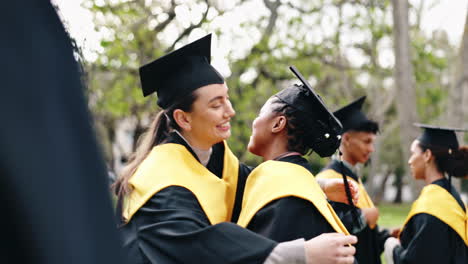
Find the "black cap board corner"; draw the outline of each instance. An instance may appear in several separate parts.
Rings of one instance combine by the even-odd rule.
[[[314,98],[316,98],[319,105],[328,113],[328,117],[332,119],[339,127],[343,127],[341,123],[325,105],[321,97],[315,91],[305,78],[302,75],[295,66],[291,65],[289,68],[309,91],[313,94]]]
[[[350,130],[357,127],[361,124],[370,121],[366,116],[362,110],[363,105],[366,98],[366,96],[362,96],[357,99],[341,108],[335,111],[334,114],[341,122],[343,126],[343,132]]]
[[[311,86],[294,66],[289,66],[290,70],[296,75],[302,83],[302,85],[295,85],[282,90],[274,96],[280,100],[310,117],[310,126],[314,128],[311,138],[306,139],[310,147],[310,148],[322,157],[331,156],[337,149],[340,143],[340,137],[341,125],[338,119],[335,118],[325,105],[320,97]]]
[[[198,88],[211,84],[220,84],[224,83],[224,79],[210,63],[211,59],[211,42],[212,34],[209,34],[197,40],[167,54],[139,68],[140,79],[143,93],[145,97],[156,92],[158,96],[158,105],[163,108],[167,108],[176,102],[182,97],[186,96]]]
[[[423,129],[422,134],[417,138],[423,145],[430,146],[435,146],[458,149],[459,145],[455,131],[468,131],[468,129],[448,127],[444,127],[429,125],[428,124],[414,123],[414,125],[418,127]]]

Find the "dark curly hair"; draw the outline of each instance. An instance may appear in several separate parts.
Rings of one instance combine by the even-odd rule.
[[[438,171],[442,173],[446,173],[449,175],[456,177],[463,177],[468,175],[468,146],[463,146],[457,149],[452,149],[445,147],[441,146],[427,145],[419,143],[419,145],[423,151],[430,150],[434,156],[436,166]]]
[[[322,136],[327,133],[331,133],[331,131],[327,130],[329,127],[326,123],[319,119],[315,118],[311,118],[311,114],[297,109],[293,106],[287,104],[277,97],[274,96],[272,100],[272,112],[281,114],[285,116],[287,120],[287,132],[288,138],[287,147],[289,151],[296,151],[304,155],[310,154],[312,150],[316,152],[321,156],[328,156],[327,150],[335,148],[336,149],[339,145],[339,141],[328,140]]]

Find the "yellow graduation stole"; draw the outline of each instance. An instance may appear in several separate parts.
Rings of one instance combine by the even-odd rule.
[[[251,172],[247,180],[244,195],[241,213],[238,222],[242,227],[246,227],[257,212],[269,203],[273,201],[281,198],[293,196],[309,201],[314,205],[330,224],[336,232],[342,233],[348,235],[349,233],[326,199],[325,195],[312,174],[302,166],[287,162],[277,161],[268,161],[263,163]]]
[[[464,241],[468,247],[468,215],[459,204],[457,201],[447,190],[440,186],[435,184],[430,184],[423,188],[419,197],[413,204],[411,209],[404,223],[402,230],[403,230],[410,219],[415,215],[422,213],[431,215],[437,218],[452,228]]]
[[[230,221],[234,204],[238,177],[238,172],[239,164],[237,159],[230,150],[224,141],[225,150],[224,153],[224,165],[221,179],[211,172],[198,161],[183,145],[171,143],[159,145],[153,148],[146,158],[140,165],[128,182],[134,188],[125,201],[123,213],[124,219],[128,222],[137,211],[155,194],[167,187],[172,186],[179,186],[187,188],[195,195],[203,210],[206,214],[211,224],[214,224],[225,221]]]
[[[371,208],[375,207],[375,206],[372,200],[368,194],[361,180],[360,179],[357,181],[351,177],[350,176],[346,176],[348,181],[351,181],[357,184],[359,189],[359,197],[358,202],[354,205],[357,207],[361,209],[367,208]],[[333,179],[337,178],[342,179],[342,174],[332,169],[326,169],[318,174],[316,177],[318,179],[322,178],[323,179]],[[371,230],[375,228],[375,224],[374,226],[370,226]]]

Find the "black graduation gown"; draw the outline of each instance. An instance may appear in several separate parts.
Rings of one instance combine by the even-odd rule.
[[[158,192],[137,211],[128,224],[121,227],[124,238],[124,247],[128,252],[129,263],[263,263],[276,245],[274,241],[262,237],[233,223],[227,222],[211,225],[205,213],[193,193],[184,187],[170,186]],[[213,152],[207,167],[213,173],[221,177],[223,165],[224,149],[223,144],[218,144],[213,147]],[[238,194],[242,190],[250,169],[244,165],[240,165],[239,172]],[[168,142],[184,145],[193,155],[197,157],[186,143],[177,134],[173,133]],[[233,210],[238,212],[232,218],[237,219],[241,201],[239,197]]]
[[[385,240],[390,236],[388,230],[384,229],[381,230],[377,224],[373,230],[366,224],[362,230],[357,233],[353,233],[353,231],[357,225],[361,225],[361,223],[356,223],[356,219],[353,212],[354,209],[358,217],[362,214],[360,209],[343,203],[335,202],[330,202],[335,211],[349,231],[358,238],[358,242],[354,245],[356,248],[356,252],[355,257],[360,264],[381,264],[381,259],[380,257],[384,249]],[[343,174],[352,178],[358,182],[358,176],[344,165],[342,167],[338,160],[333,159],[323,170],[331,169],[341,174]]]
[[[336,232],[314,205],[308,201],[297,197],[286,197],[271,202],[263,208],[257,212],[248,225],[248,229],[279,242],[289,241],[300,238],[310,239],[324,233]],[[312,173],[311,168],[306,159],[298,155],[294,155],[281,158],[280,161],[289,162],[302,166]]]
[[[55,10],[49,0],[28,0],[24,1],[2,1],[1,6],[3,13],[0,19],[0,33],[3,37],[0,43],[0,71],[1,78],[0,113],[2,125],[0,131],[0,202],[2,206],[0,221],[2,232],[0,243],[0,263],[75,264],[122,263],[110,198],[104,161],[98,149],[80,79],[78,66],[74,57],[71,42]]]
[[[448,225],[432,215],[422,213],[413,216],[407,223],[400,236],[401,245],[394,248],[393,253],[394,263],[398,264],[402,263],[409,264],[423,263],[428,264],[436,263],[453,264],[464,264],[468,263],[468,248],[460,236]],[[452,186],[450,192],[466,213],[466,209],[456,189]],[[432,183],[440,186],[449,191],[449,181],[446,179],[440,179]]]

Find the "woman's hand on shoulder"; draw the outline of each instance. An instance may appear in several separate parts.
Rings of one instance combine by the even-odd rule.
[[[356,249],[350,244],[355,244],[357,241],[357,237],[350,235],[345,235],[338,233],[326,233],[309,240],[305,242],[306,258],[306,264],[350,264],[354,263],[354,256]]]

